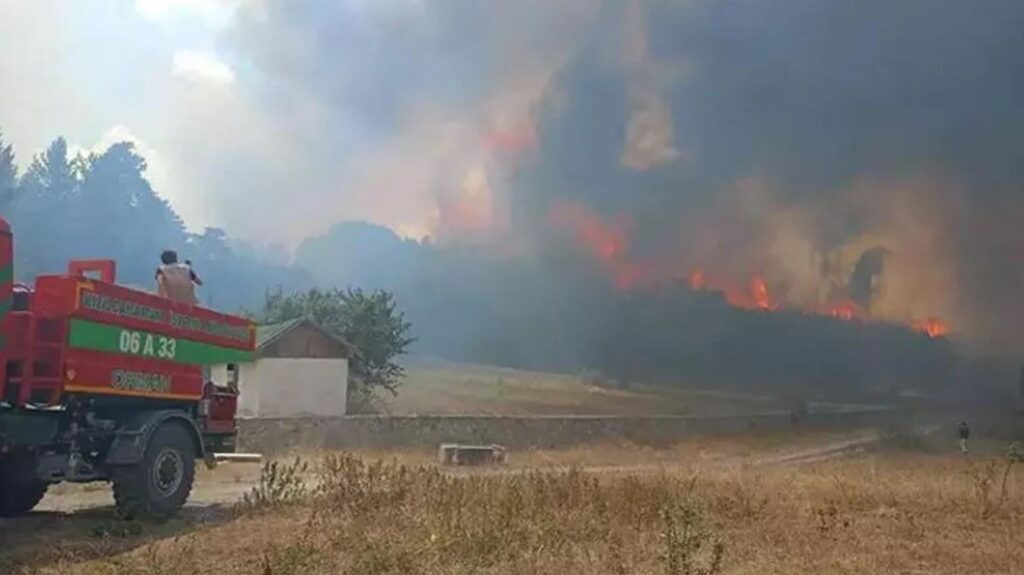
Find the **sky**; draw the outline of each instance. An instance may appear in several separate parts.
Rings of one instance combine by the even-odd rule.
[[[342,220],[368,220],[414,238],[439,234],[445,202],[491,195],[492,154],[481,141],[514,142],[503,133],[520,131],[567,50],[566,46],[594,1],[569,0],[548,11],[530,10],[546,3],[535,0],[499,7],[498,18],[515,25],[484,38],[458,26],[487,15],[472,3],[426,6],[418,0],[393,0],[290,3],[272,0],[4,0],[0,8],[0,129],[17,150],[22,167],[59,134],[76,150],[89,152],[123,139],[134,142],[148,161],[150,181],[195,231],[209,225],[225,228],[233,238],[292,246]],[[533,42],[528,29],[538,29]]]
[[[180,123],[185,131],[189,110],[203,107],[232,89],[234,69],[217,57],[215,36],[230,20],[233,12],[228,3],[153,0],[77,2],[66,0],[27,1],[15,0],[0,3],[0,36],[5,47],[0,51],[0,125],[6,140],[15,145],[22,168],[55,137],[64,135],[74,150],[91,151],[125,139],[135,142],[149,163],[149,176],[160,193],[179,210],[193,228],[216,222],[218,217],[189,186],[184,157],[168,127]]]
[[[258,22],[262,8],[260,0],[6,0],[0,6],[0,126],[6,140],[15,145],[22,168],[56,136],[65,136],[73,150],[89,152],[123,140],[133,141],[148,161],[148,175],[158,193],[170,201],[192,230],[212,225],[226,228],[234,237],[291,245],[341,219],[368,219],[422,236],[429,228],[430,200],[393,212],[380,208],[380,198],[356,194],[345,201],[344,182],[354,168],[347,142],[356,136],[334,121],[328,133],[323,133],[321,104],[306,95],[273,91],[274,80],[254,67],[249,47],[240,47],[236,26],[241,15]],[[309,157],[311,148],[337,159],[332,167],[323,157]],[[308,195],[312,201],[301,204],[291,201],[297,195]],[[363,9],[356,3],[349,3],[353,16]]]

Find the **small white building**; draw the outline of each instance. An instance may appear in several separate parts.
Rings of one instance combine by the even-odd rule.
[[[346,414],[348,378],[348,364],[353,352],[352,346],[306,317],[277,324],[258,327],[256,337],[256,358],[254,362],[239,365],[239,390],[238,417],[276,417],[337,416]],[[216,366],[213,380],[226,381],[226,366]]]

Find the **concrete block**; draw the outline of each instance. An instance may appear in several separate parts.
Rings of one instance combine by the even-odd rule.
[[[478,465],[503,464],[507,462],[507,451],[504,447],[496,445],[467,445],[447,443],[439,445],[438,458],[440,465]]]

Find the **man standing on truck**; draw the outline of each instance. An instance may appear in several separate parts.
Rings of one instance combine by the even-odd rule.
[[[159,295],[177,301],[195,305],[198,301],[195,294],[195,286],[203,285],[201,280],[194,272],[189,264],[178,263],[178,257],[176,252],[172,250],[165,250],[161,255],[161,263],[156,272],[156,278]]]

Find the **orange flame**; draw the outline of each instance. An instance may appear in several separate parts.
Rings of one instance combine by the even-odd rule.
[[[913,321],[911,324],[912,329],[925,334],[932,338],[942,337],[948,334],[949,330],[949,325],[937,317],[931,317],[926,319]]]
[[[688,282],[691,289],[697,291],[707,289],[707,281],[703,271],[699,269],[694,269],[688,276]]]
[[[620,291],[631,291],[639,288],[656,286],[667,278],[650,262],[634,262],[627,258],[629,240],[627,232],[631,222],[628,218],[620,217],[606,219],[580,204],[573,202],[562,202],[554,205],[548,215],[548,222],[552,226],[569,230],[574,240],[602,263],[616,289]],[[772,312],[780,310],[782,306],[772,293],[764,277],[753,273],[746,285],[728,282],[720,282],[700,268],[694,268],[685,276],[689,287],[695,291],[711,291],[720,293],[730,306],[741,309]],[[851,299],[842,299],[826,306],[804,309],[805,313],[830,316],[838,320],[864,320],[868,318],[867,311]],[[946,337],[950,329],[947,323],[935,316],[927,319],[908,322],[907,327],[933,338]],[[680,276],[674,275],[676,282]]]
[[[584,206],[573,202],[559,202],[552,207],[548,215],[548,223],[556,227],[570,229],[575,240],[599,259],[607,261],[619,258],[625,254],[628,244],[626,231],[629,221],[623,218],[607,221]]]
[[[751,293],[754,302],[757,309],[772,311],[777,309],[778,305],[769,291],[765,281],[760,275],[754,275],[751,279]]]
[[[721,292],[730,306],[745,309],[755,309],[769,311],[777,310],[779,306],[776,300],[770,291],[765,280],[758,274],[751,275],[750,284],[744,287],[728,284],[724,285],[709,281],[704,271],[698,268],[691,271],[687,278],[690,288],[695,291],[708,290]]]
[[[626,257],[629,241],[627,231],[631,223],[628,218],[620,217],[605,219],[582,205],[574,202],[561,202],[555,204],[548,213],[548,223],[554,227],[569,230],[575,242],[600,261],[610,274],[615,288],[621,291],[631,291],[652,280],[652,269],[643,263],[630,262]]]
[[[859,305],[848,299],[843,299],[827,307],[826,314],[835,318],[843,320],[849,320],[858,319],[863,315]]]
[[[694,268],[686,278],[691,289],[697,291],[713,291],[721,293],[730,306],[741,309],[769,311],[778,311],[781,306],[772,294],[764,278],[757,274],[752,275],[747,286],[720,282],[708,276],[702,268]],[[817,310],[805,310],[806,313],[829,316],[843,321],[862,320],[867,317],[866,311],[857,303],[849,299],[842,299]],[[937,317],[931,317],[927,319],[908,322],[907,327],[933,338],[946,336],[949,332],[949,325]]]

